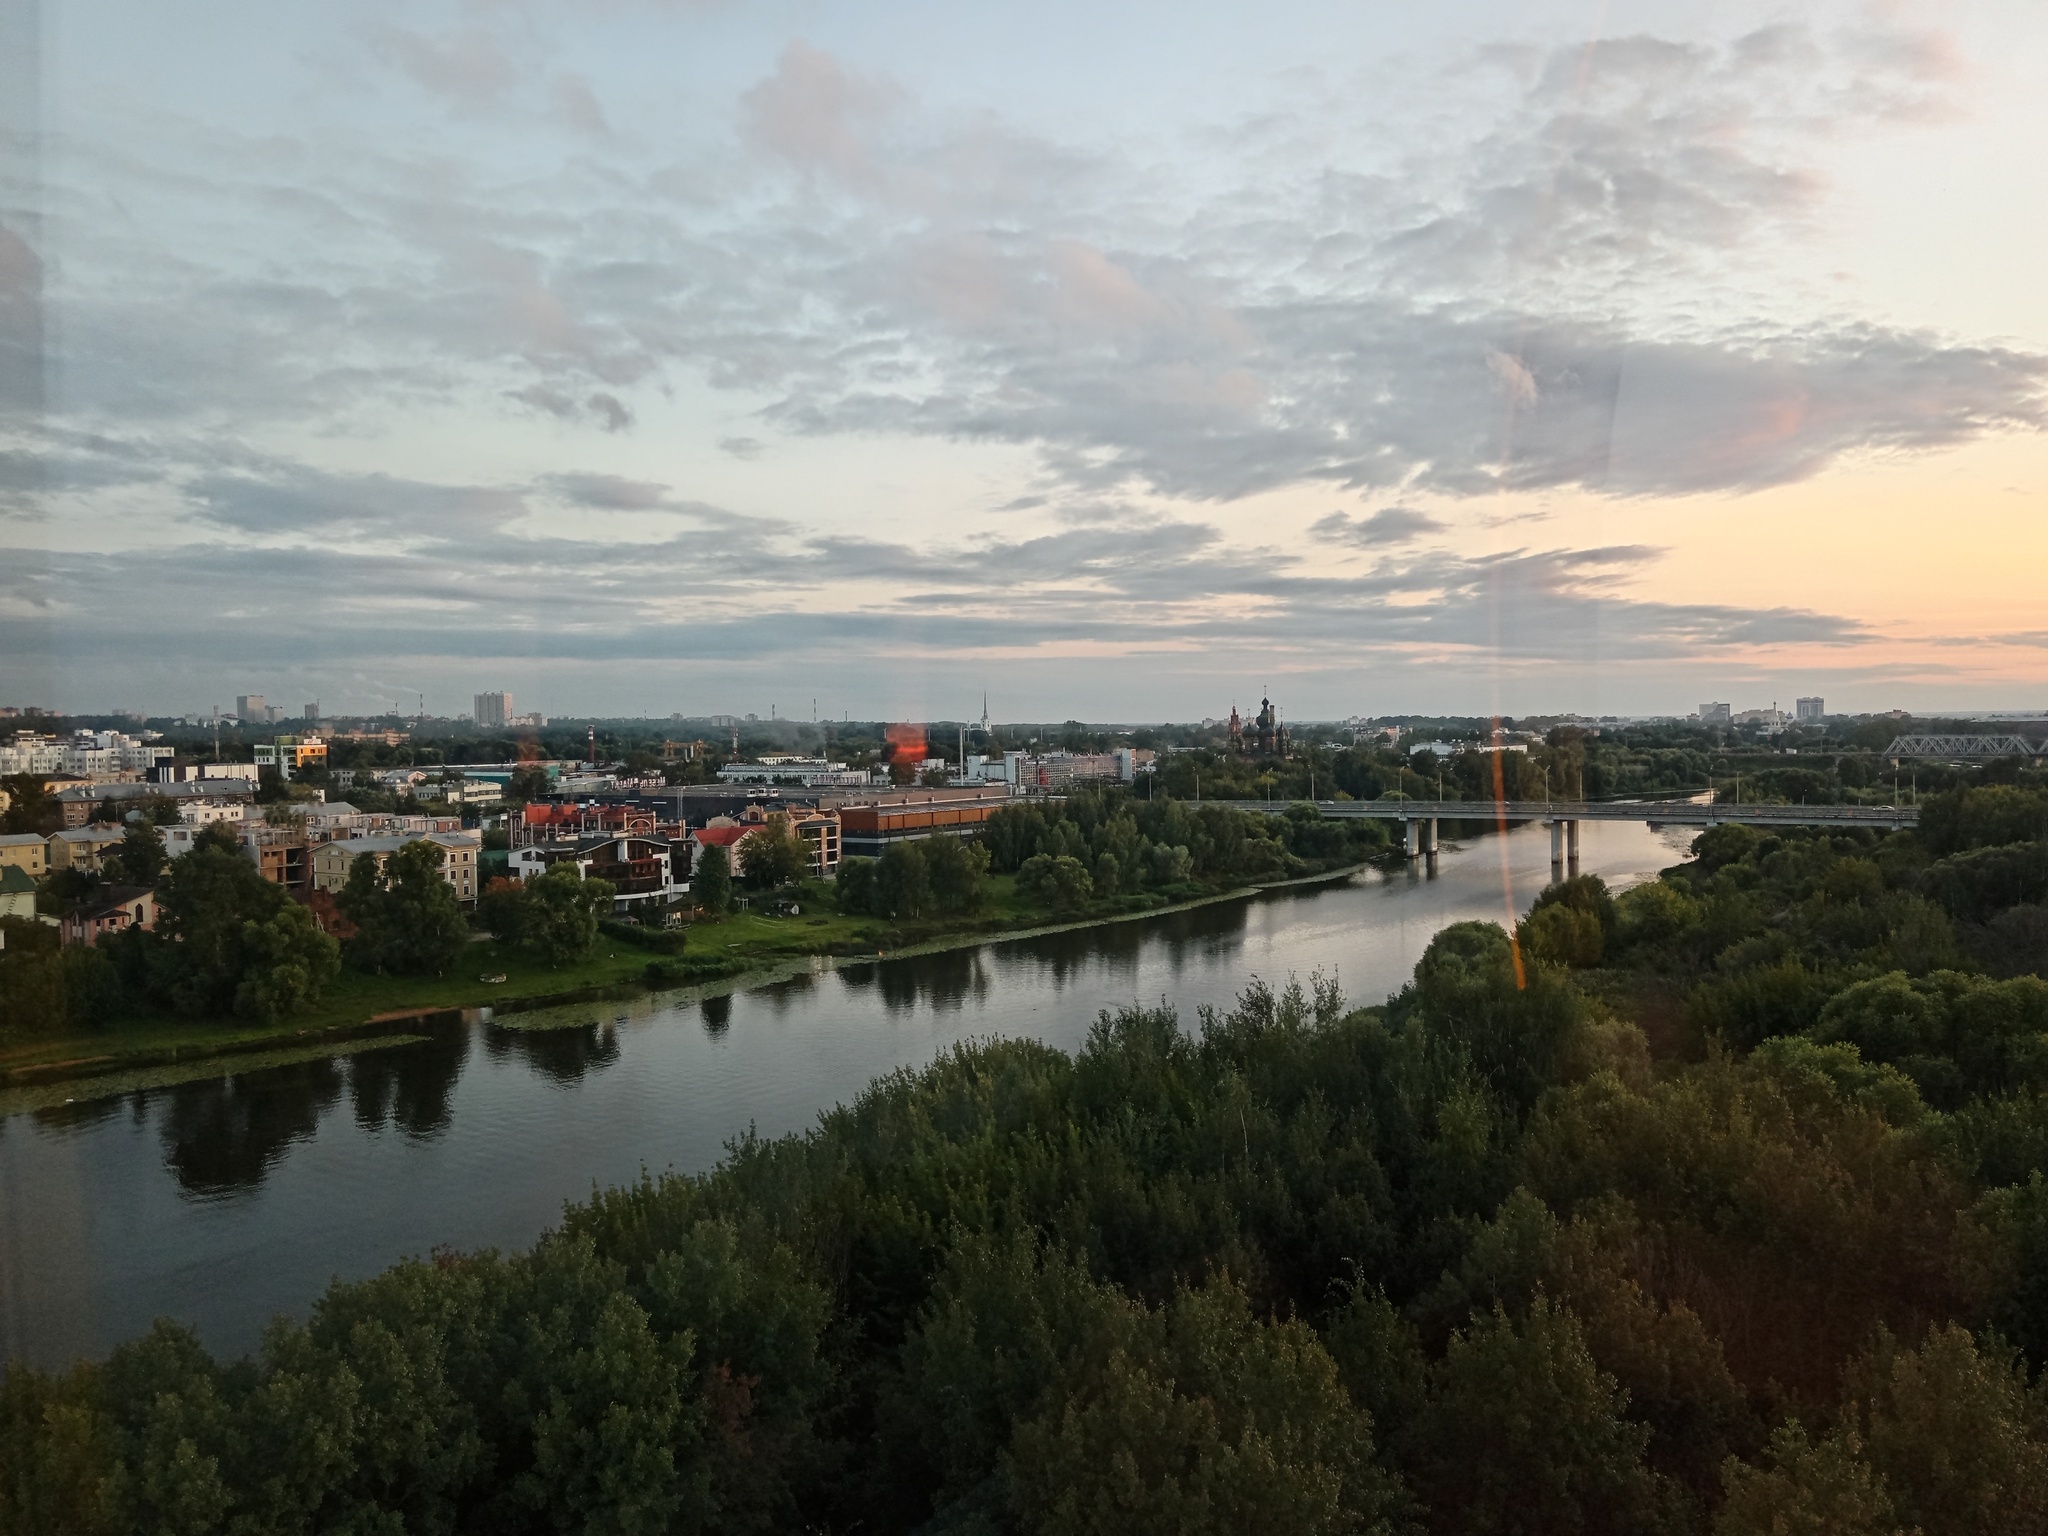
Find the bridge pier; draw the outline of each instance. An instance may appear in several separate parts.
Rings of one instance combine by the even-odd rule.
[[[1404,837],[1404,846],[1405,856],[1410,860],[1416,859],[1421,853],[1421,830],[1419,822],[1412,818],[1404,818],[1402,822]]]
[[[1569,874],[1574,876],[1578,875],[1580,860],[1580,825],[1578,820],[1558,818],[1550,821],[1552,882],[1556,883]]]

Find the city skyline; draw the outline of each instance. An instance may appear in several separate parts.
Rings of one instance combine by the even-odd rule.
[[[106,711],[162,699],[190,712],[248,690],[348,713],[502,687],[544,714],[726,713],[735,698],[820,700],[867,718],[924,718],[993,688],[1028,716],[1202,718],[1270,684],[1302,719],[1399,712],[1646,714],[1821,693],[1843,711],[2023,709],[2047,679],[2032,574],[2046,566],[2048,303],[2026,262],[2048,222],[2026,155],[2048,130],[2029,67],[2048,50],[2048,16],[2016,4],[1694,8],[1468,4],[1403,16],[1300,3],[1251,23],[1226,12],[658,6],[218,7],[199,23],[123,0],[87,0],[30,42],[40,92],[12,90],[1,212],[12,378],[0,475],[0,654],[17,702]]]

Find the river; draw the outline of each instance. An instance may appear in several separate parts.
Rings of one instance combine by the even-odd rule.
[[[801,1129],[880,1075],[976,1037],[1031,1036],[1073,1050],[1100,1009],[1167,1000],[1191,1028],[1199,1004],[1227,1005],[1254,975],[1277,986],[1319,970],[1336,975],[1352,1002],[1375,1003],[1402,986],[1431,936],[1447,923],[1523,911],[1548,877],[1548,831],[1534,825],[1444,851],[1433,874],[1371,874],[1117,924],[842,967],[700,1001],[661,996],[448,1028],[419,1043],[333,1055],[124,1093],[75,1084],[73,1102],[0,1117],[0,1350],[45,1366],[102,1353],[164,1315],[192,1325],[215,1351],[247,1352],[272,1314],[301,1316],[332,1277],[358,1278],[432,1248],[526,1247],[558,1218],[563,1203],[650,1171],[708,1169],[749,1125],[767,1137]],[[1622,888],[1680,860],[1692,834],[1586,822],[1582,867]]]

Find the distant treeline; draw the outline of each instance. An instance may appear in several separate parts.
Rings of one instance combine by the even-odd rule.
[[[1191,808],[1169,801],[1150,801],[1114,788],[1082,790],[1060,799],[999,809],[972,844],[947,836],[895,844],[879,859],[847,858],[837,872],[837,895],[841,910],[896,920],[956,919],[974,916],[987,904],[987,874],[1013,875],[1019,895],[1053,912],[1136,911],[1258,881],[1318,874],[1363,862],[1388,851],[1388,835],[1377,823],[1328,821],[1306,806],[1275,816],[1218,806]]]

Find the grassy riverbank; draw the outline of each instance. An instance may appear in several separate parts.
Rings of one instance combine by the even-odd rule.
[[[1352,866],[1295,880],[1210,891],[1192,889],[1100,902],[1074,912],[1051,912],[1019,895],[1010,876],[992,877],[986,908],[972,919],[893,923],[838,913],[821,886],[799,897],[799,913],[785,917],[749,910],[691,924],[685,954],[668,957],[605,934],[585,961],[554,969],[487,939],[472,944],[459,972],[438,978],[377,976],[346,969],[314,1007],[272,1026],[231,1019],[136,1018],[84,1033],[0,1041],[0,1090],[249,1053],[402,1032],[422,1015],[482,1008],[524,1007],[708,983],[743,984],[748,976],[808,961],[929,952],[1026,934],[1103,925],[1249,896],[1260,890],[1344,878],[1363,866]]]

